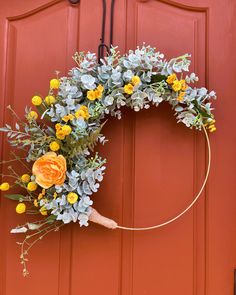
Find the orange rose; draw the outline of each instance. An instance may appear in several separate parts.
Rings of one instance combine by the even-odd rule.
[[[32,168],[32,172],[36,177],[35,182],[42,187],[46,189],[54,185],[61,185],[64,183],[66,176],[66,162],[65,158],[61,155],[57,156],[58,155],[54,152],[49,152],[44,155],[35,161]]]

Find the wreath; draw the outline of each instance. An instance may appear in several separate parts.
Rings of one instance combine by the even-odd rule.
[[[98,190],[104,174],[106,160],[93,151],[97,143],[105,144],[107,140],[101,132],[108,115],[121,118],[121,111],[125,106],[137,112],[143,109],[148,109],[152,105],[157,106],[164,101],[170,104],[177,120],[189,128],[203,129],[212,132],[216,130],[214,117],[212,113],[211,100],[215,98],[215,91],[208,92],[206,88],[198,88],[188,85],[198,81],[198,77],[193,73],[186,75],[189,70],[190,62],[189,53],[166,61],[163,54],[151,47],[143,45],[135,50],[130,50],[126,55],[120,55],[116,47],[112,47],[108,56],[98,62],[95,53],[78,52],[73,56],[76,66],[70,70],[67,77],[58,77],[60,72],[56,72],[56,78],[51,80],[48,94],[44,99],[39,95],[33,96],[32,101],[33,107],[25,107],[25,118],[21,119],[9,105],[8,108],[16,118],[17,122],[14,127],[7,124],[0,130],[7,133],[7,137],[11,146],[24,151],[24,156],[19,155],[13,150],[13,159],[1,163],[19,161],[24,174],[18,174],[12,166],[8,167],[9,173],[1,175],[5,178],[11,177],[12,181],[2,183],[0,187],[1,191],[7,191],[11,188],[19,187],[21,193],[6,194],[7,198],[17,201],[16,214],[36,214],[40,216],[39,220],[32,222],[28,222],[11,230],[11,233],[25,233],[25,239],[19,243],[21,250],[21,260],[24,275],[29,274],[26,265],[29,251],[35,243],[49,233],[57,230],[65,224],[72,222],[79,222],[80,226],[88,226],[90,220],[111,228],[119,227],[116,222],[100,215],[96,210],[92,208],[93,202],[91,198]]]

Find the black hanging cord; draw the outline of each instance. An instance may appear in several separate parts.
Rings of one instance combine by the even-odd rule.
[[[108,46],[104,43],[105,39],[105,30],[106,14],[106,0],[102,0],[103,6],[102,24],[102,30],[100,42],[101,40],[101,42],[98,47],[98,61],[100,64],[100,59],[103,58],[104,58],[104,49],[105,47],[108,52],[109,52],[109,50]]]
[[[104,47],[109,54],[109,52],[113,42],[113,35],[114,17],[114,12],[115,0],[112,0],[111,3],[110,22],[110,41],[109,48],[105,43],[105,31],[106,13],[106,0],[103,0],[103,7],[102,26],[102,30],[100,42],[101,40],[101,42],[98,47],[98,60],[99,64],[101,62],[100,59],[103,58],[104,58]]]
[[[113,44],[113,35],[114,19],[114,12],[115,0],[112,0],[111,5],[110,21],[110,49]]]
[[[103,4],[103,9],[102,24],[102,30],[101,39],[100,39],[102,44],[104,44],[105,36],[105,31],[106,15],[106,0],[102,0]]]
[[[114,12],[115,0],[111,0],[111,4],[110,21],[110,44],[109,48],[104,42],[105,42],[105,31],[106,13],[106,0],[102,0],[103,7],[102,24],[102,29],[101,36],[100,40],[101,42],[98,47],[98,60],[99,64],[101,62],[100,59],[103,58],[104,58],[104,48],[106,48],[106,51],[109,53],[111,47],[113,42],[113,34],[114,16]],[[77,4],[81,1],[79,0],[70,0],[68,1],[72,4]]]

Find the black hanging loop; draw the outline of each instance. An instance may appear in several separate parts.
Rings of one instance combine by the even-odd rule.
[[[98,47],[98,62],[101,63],[101,59],[105,58],[104,57],[104,47],[109,55],[109,53],[113,42],[113,35],[114,17],[114,12],[115,0],[112,0],[111,3],[110,22],[110,42],[109,46],[105,44],[105,31],[106,13],[106,0],[104,0],[102,1],[103,5],[103,9],[102,22],[102,27],[101,38],[100,40],[101,42]]]
[[[101,42],[98,47],[98,60],[99,64],[101,62],[100,59],[103,58],[104,58],[104,46],[107,50],[107,45],[104,43],[105,39],[105,31],[106,15],[106,0],[102,0],[103,6],[102,23],[102,27],[101,38],[100,40]],[[109,48],[108,51],[109,53]]]
[[[104,57],[104,49],[105,47],[108,54],[110,51],[109,47],[104,43],[100,43],[102,44],[99,44],[98,49],[98,62],[101,63],[101,59],[105,58]]]
[[[101,36],[100,40],[101,42],[98,47],[98,62],[101,63],[101,59],[105,58],[104,57],[104,47],[109,55],[109,53],[113,42],[113,35],[114,17],[114,12],[115,0],[112,0],[111,2],[110,21],[110,42],[109,47],[104,43],[105,41],[105,32],[106,14],[106,0],[102,0],[103,7],[102,22],[102,29]],[[81,1],[79,0],[69,0],[70,3],[74,5],[79,3]]]

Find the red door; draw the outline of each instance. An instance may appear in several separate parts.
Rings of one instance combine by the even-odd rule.
[[[236,202],[235,195],[236,140],[233,126],[235,101],[234,94],[234,79],[236,23],[234,17],[236,6],[235,1],[203,0],[156,1],[117,0],[115,4],[114,43],[123,52],[144,42],[156,47],[170,57],[188,52],[192,54],[192,70],[200,76],[199,85],[216,90],[218,97],[216,104],[217,132],[211,136],[213,163],[209,182],[198,204],[180,220],[162,229],[146,232],[131,232],[111,231],[92,224],[87,228],[80,228],[77,224],[66,226],[61,232],[50,235],[33,249],[30,256],[30,276],[26,279],[21,276],[21,266],[18,259],[19,249],[16,243],[21,237],[9,235],[10,228],[25,221],[24,217],[15,215],[13,203],[1,198],[1,236],[1,268],[0,295],[32,294],[73,295],[77,294],[138,295],[160,294],[233,295],[234,273],[236,266]],[[95,206],[101,213],[114,219],[120,224],[131,226],[146,226],[161,222],[177,214],[191,202],[203,179],[206,162],[206,151],[203,135],[178,125],[169,106],[163,104],[156,109],[139,112],[125,111],[122,121],[110,120],[104,131],[110,142],[99,150],[108,160],[105,179],[99,192],[94,198]],[[28,1],[2,1],[0,15],[0,37],[2,44],[0,51],[1,85],[1,125],[12,120],[4,108],[11,103],[18,115],[23,115],[25,104],[30,104],[31,96],[38,92],[45,96],[49,79],[54,77],[54,71],[59,70],[64,76],[73,64],[71,57],[76,50],[89,50],[96,53],[100,37],[102,13],[102,1],[95,0],[83,1],[73,6],[67,1],[32,0]],[[9,149],[5,138],[1,137],[2,158],[8,158]],[[107,29],[110,22],[107,15]]]

